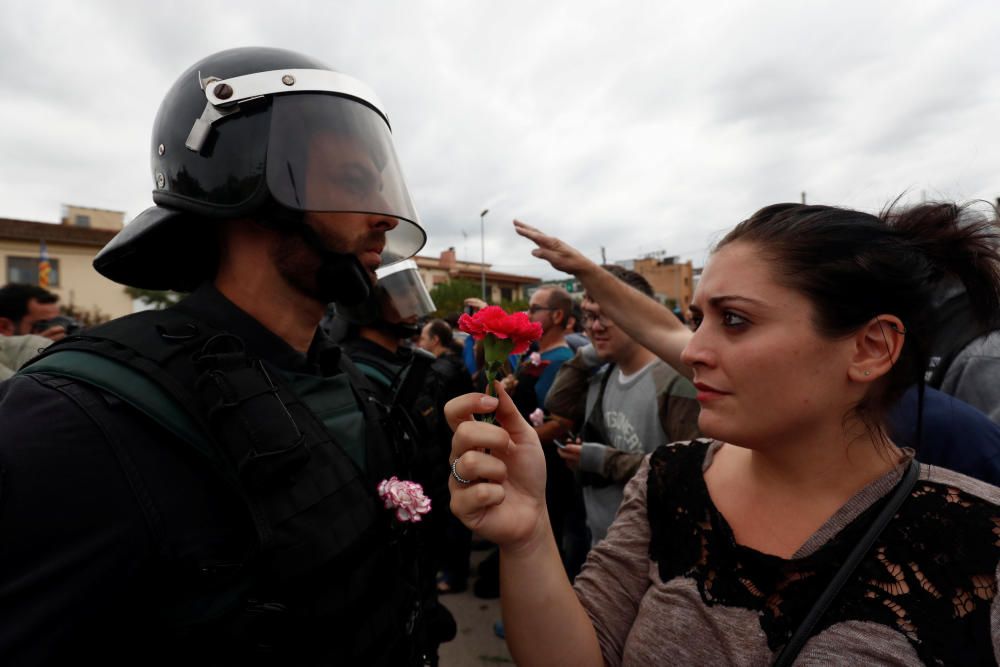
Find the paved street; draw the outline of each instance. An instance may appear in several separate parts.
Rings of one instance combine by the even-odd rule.
[[[459,628],[456,639],[440,647],[440,667],[476,667],[492,665],[512,665],[513,663],[504,641],[496,636],[493,631],[493,624],[501,618],[499,599],[485,600],[474,597],[472,591],[476,564],[486,556],[487,551],[472,551],[472,575],[466,592],[441,596],[440,600],[454,615]]]

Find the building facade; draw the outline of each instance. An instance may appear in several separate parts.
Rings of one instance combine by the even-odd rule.
[[[630,268],[644,277],[652,286],[658,300],[678,309],[686,316],[690,306],[694,288],[694,271],[691,261],[679,262],[677,257],[660,258],[649,257],[632,260]]]
[[[451,247],[441,253],[438,258],[419,256],[413,257],[429,292],[436,286],[456,279],[469,280],[480,284],[485,274],[486,292],[485,301],[492,304],[514,301],[526,301],[529,297],[528,287],[539,284],[540,278],[492,271],[489,264],[461,261],[456,258],[455,248]]]
[[[0,219],[0,265],[4,269],[3,284],[15,282],[34,284],[39,282],[38,267],[44,243],[50,266],[48,290],[60,296],[60,303],[71,306],[80,311],[92,314],[99,319],[124,315],[133,312],[133,299],[125,291],[124,287],[106,279],[94,270],[92,263],[98,251],[122,229],[125,213],[80,207],[64,206],[62,224],[55,224],[22,220]]]

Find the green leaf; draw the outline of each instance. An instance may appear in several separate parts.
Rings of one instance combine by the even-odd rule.
[[[489,363],[498,362],[503,363],[510,355],[514,346],[514,342],[509,339],[501,339],[492,334],[487,334],[484,339],[484,350],[486,362]]]

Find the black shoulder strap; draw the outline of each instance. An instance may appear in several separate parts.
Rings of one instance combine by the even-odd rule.
[[[74,349],[67,349],[38,359],[21,370],[22,374],[41,373],[74,379],[105,391],[150,417],[164,428],[188,443],[207,456],[214,459],[215,451],[210,440],[194,418],[149,378],[142,375],[129,366],[99,355]]]
[[[214,451],[206,434],[211,430],[192,389],[195,379],[193,364],[188,372],[184,372],[185,364],[170,363],[176,359],[187,358],[216,332],[175,309],[145,311],[120,318],[54,343],[24,365],[20,372],[25,374],[43,373],[73,378],[104,390],[152,417],[163,426],[204,453]]]
[[[604,375],[601,380],[594,406],[584,428],[584,439],[608,444],[608,440],[606,432],[606,426],[604,418],[603,401],[607,385],[616,368],[616,364],[610,363],[607,367]]]
[[[56,343],[27,365],[23,372],[56,373],[92,384],[121,398],[211,457],[211,465],[228,480],[248,503],[261,545],[299,544],[303,534],[325,546],[308,553],[296,546],[285,554],[291,563],[296,558],[331,557],[351,545],[376,520],[374,487],[337,443],[337,437],[282,378],[249,353],[237,336],[215,330],[177,306],[163,311],[149,311],[122,318]],[[313,525],[307,509],[325,503],[334,496],[350,498],[351,516],[337,514],[335,508],[321,510],[340,522],[334,527]],[[392,451],[381,445],[369,447],[369,463],[374,459],[374,475],[391,469]],[[365,429],[367,438],[377,429]]]
[[[218,330],[185,311],[182,305],[159,311],[147,311],[120,318],[54,344],[25,366],[25,371],[54,373],[88,382],[123,399],[201,451],[210,453],[220,471],[232,479],[234,473],[252,486],[265,486],[306,461],[303,434],[287,408],[297,400],[279,378],[272,378],[260,362],[249,357],[239,338]],[[319,419],[306,410],[303,418]]]
[[[831,581],[819,596],[811,609],[773,663],[775,667],[791,666],[805,643],[812,635],[813,629],[888,524],[911,493],[919,477],[921,465],[914,459],[910,463],[893,493],[866,532],[859,540]]]
[[[616,364],[609,364],[601,381],[596,399],[590,414],[581,431],[581,436],[584,442],[597,442],[611,447],[607,433],[603,407],[603,401],[607,385],[616,369]],[[578,471],[577,476],[580,484],[597,488],[606,486],[612,483],[611,479],[601,474],[593,472]]]

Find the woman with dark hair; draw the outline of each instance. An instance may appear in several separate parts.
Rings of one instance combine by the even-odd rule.
[[[533,253],[581,279],[635,339],[675,365],[685,364],[698,389],[700,430],[710,438],[667,445],[654,452],[631,481],[606,540],[595,547],[572,589],[565,581],[544,509],[543,458],[536,439],[502,392],[498,400],[474,394],[454,399],[445,410],[453,428],[451,510],[470,527],[501,546],[501,590],[508,644],[519,665],[792,663],[807,664],[993,664],[1000,650],[1000,607],[996,602],[1000,538],[1000,489],[957,473],[917,463],[886,434],[885,413],[906,387],[920,382],[927,361],[929,298],[936,283],[948,274],[961,278],[984,319],[1000,311],[1000,239],[995,224],[950,205],[927,205],[877,216],[830,207],[783,204],[764,208],[732,230],[717,246],[699,282],[692,305],[694,333],[655,313],[568,245],[517,222],[518,232],[540,245]],[[495,410],[501,426],[475,421],[472,415]]]

